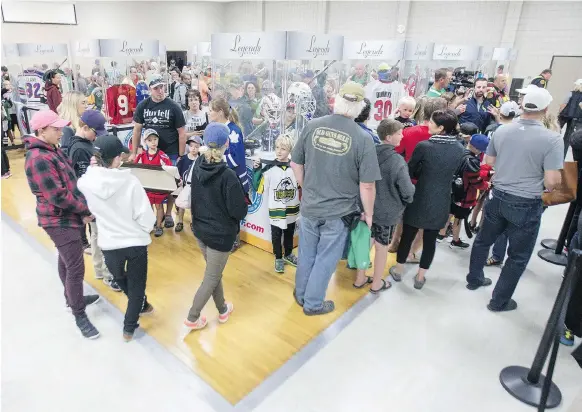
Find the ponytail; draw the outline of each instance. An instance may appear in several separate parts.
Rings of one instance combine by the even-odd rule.
[[[228,119],[230,122],[235,123],[242,131],[242,126],[241,126],[238,114],[236,110],[237,109],[231,108],[230,107]]]
[[[235,124],[242,129],[240,123],[238,114],[235,109],[231,108],[227,101],[223,98],[215,98],[210,103],[211,108],[215,111],[222,111],[227,119],[231,122]]]
[[[107,160],[103,159],[102,155],[98,152],[96,152],[95,151],[94,156],[97,162],[97,165],[100,167],[110,168],[112,164],[112,160],[114,159]]]

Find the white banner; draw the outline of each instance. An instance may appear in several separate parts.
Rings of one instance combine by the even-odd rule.
[[[343,59],[349,59],[358,60],[362,59],[371,60],[398,60],[403,58],[405,45],[405,41],[344,41]]]
[[[433,60],[465,61],[474,61],[479,59],[480,46],[466,46],[462,45],[440,44],[435,44],[434,49],[433,56]]]
[[[6,59],[16,58],[19,56],[18,45],[13,43],[11,44],[2,44],[2,58],[8,58]]]
[[[426,42],[406,41],[404,57],[405,60],[411,60],[413,61],[420,60],[424,61],[433,59],[432,58],[434,46],[434,43]]]
[[[283,60],[285,57],[285,48],[286,36],[285,32],[250,32],[248,33],[220,33],[211,35],[211,58],[216,59],[264,59]]]
[[[287,33],[286,60],[341,60],[343,53],[343,44],[344,40],[343,36],[328,34],[316,34],[292,31]]]
[[[493,52],[493,55],[492,59],[495,60],[509,60],[511,49],[507,48],[495,48]]]
[[[152,57],[159,56],[160,52],[159,41],[155,40],[138,40],[116,39],[100,39],[99,42],[101,57],[132,57],[136,56],[147,57]]]
[[[19,43],[18,48],[19,56],[23,57],[27,56],[42,57],[52,57],[56,56],[63,57],[68,56],[68,48],[67,44],[47,44],[25,43]]]
[[[492,47],[481,47],[480,50],[478,60],[481,61],[489,61],[493,59],[494,48]]]
[[[81,57],[101,57],[99,45],[99,40],[87,40],[85,41],[78,41],[74,43],[73,55]]]

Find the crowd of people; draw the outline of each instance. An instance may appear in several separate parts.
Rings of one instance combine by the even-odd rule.
[[[134,129],[129,149],[104,129],[106,120],[100,110],[87,109],[87,95],[81,92],[66,93],[56,111],[42,110],[30,121],[35,134],[26,137],[26,174],[37,203],[38,222],[52,238],[59,253],[59,273],[77,324],[85,337],[96,338],[100,334],[86,316],[85,306],[98,300],[97,296],[82,296],[83,250],[91,248],[96,275],[114,290],[125,292],[129,301],[123,329],[124,340],[132,340],[140,316],[152,313],[153,306],[146,297],[147,247],[151,242],[150,232],[161,237],[165,228],[184,229],[184,213],[189,209],[192,220],[191,228],[206,262],[204,277],[183,325],[189,331],[203,329],[208,322],[201,312],[211,296],[219,312],[219,323],[227,322],[235,306],[225,299],[222,275],[231,253],[236,250],[241,221],[246,217],[252,189],[268,198],[275,272],[282,273],[286,265],[297,266],[293,296],[307,316],[323,315],[334,310],[334,302],[326,299],[327,285],[340,259],[363,244],[355,227],[365,225],[364,247],[369,253],[371,239],[375,249],[372,277],[366,275],[369,262],[356,265],[353,286],[379,294],[406,277],[406,263],[419,264],[413,282],[416,290],[425,287],[438,244],[451,236],[450,247],[461,251],[471,248],[466,280],[468,291],[493,285],[484,275],[483,266],[503,266],[487,308],[494,313],[515,310],[518,304],[511,298],[532,254],[542,218],[542,193],[559,187],[565,154],[564,142],[548,111],[553,96],[541,85],[519,89],[519,102],[508,100],[506,76],[499,74],[490,81],[478,78],[471,93],[447,96],[451,70],[439,69],[428,93],[418,99],[405,95],[396,104],[397,110],[374,127],[367,126],[372,106],[362,85],[372,77],[359,69],[334,95],[296,136],[284,131],[275,141],[275,161],[255,160],[253,174],[246,172],[244,137],[256,117],[261,97],[258,83],[251,78],[243,82],[241,96],[249,110],[228,100],[228,96],[204,94],[186,68],[170,68],[171,86],[158,71],[149,77],[148,96],[138,104],[133,116]],[[128,170],[120,167],[121,161],[178,166],[181,191],[177,197],[146,191]],[[578,160],[582,151],[580,81],[561,109],[563,125],[570,127],[568,142]],[[579,248],[578,227],[574,226],[567,241],[568,247]],[[298,257],[293,252],[293,237],[297,226],[299,235]],[[385,272],[388,253],[396,253],[396,263]],[[476,234],[472,247],[461,238],[463,225],[468,238]],[[573,340],[570,329],[564,328],[564,337]],[[86,240],[85,225],[89,225],[91,241]],[[250,122],[243,121],[246,111],[250,112]],[[305,72],[305,78],[313,80],[313,73]]]

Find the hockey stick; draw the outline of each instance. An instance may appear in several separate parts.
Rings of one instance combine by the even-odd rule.
[[[327,65],[319,72],[313,77],[313,80],[315,80],[321,75],[327,71],[331,66],[337,62],[337,60],[333,60]]]

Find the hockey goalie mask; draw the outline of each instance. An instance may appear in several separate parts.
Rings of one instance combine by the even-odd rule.
[[[316,107],[316,103],[309,86],[302,82],[294,82],[287,88],[287,107],[293,107],[296,109],[296,113],[308,120],[312,120]]]
[[[261,113],[264,118],[271,124],[276,124],[280,122],[282,111],[281,103],[281,99],[274,93],[270,93],[263,97],[261,104]]]

